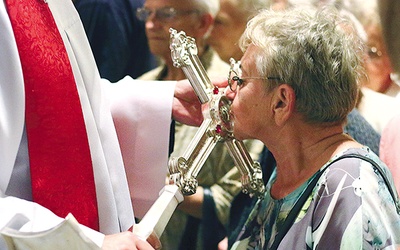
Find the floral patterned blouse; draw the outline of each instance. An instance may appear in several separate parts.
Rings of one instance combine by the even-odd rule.
[[[393,199],[383,178],[371,163],[358,158],[347,158],[339,160],[328,167],[329,163],[342,154],[335,156],[320,169],[326,168],[313,190],[310,196],[303,206],[294,223],[290,228],[281,242],[278,249],[368,249],[395,249],[400,247],[400,216],[396,211]],[[242,230],[242,239],[248,232],[251,236],[235,243],[232,249],[270,249],[275,237],[281,228],[288,214],[302,193],[315,176],[311,177],[308,181],[283,199],[275,200],[270,195],[270,188],[276,177],[275,171],[267,184],[264,200],[259,200]],[[372,159],[382,167],[393,189],[393,180],[388,169],[375,154],[367,148],[346,150],[343,154],[357,153]]]

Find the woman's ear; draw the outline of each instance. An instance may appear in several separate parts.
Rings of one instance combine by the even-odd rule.
[[[200,20],[198,28],[199,36],[200,37],[208,36],[211,31],[212,27],[214,23],[214,19],[211,14],[207,13],[203,14],[201,14]]]
[[[282,84],[277,87],[274,91],[273,100],[272,100],[275,123],[279,126],[283,125],[290,117],[293,113],[295,109],[295,104],[296,98],[295,93],[293,88],[287,84]]]

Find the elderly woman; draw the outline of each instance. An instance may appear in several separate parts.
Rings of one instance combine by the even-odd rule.
[[[388,170],[375,154],[342,131],[348,114],[354,108],[357,97],[362,48],[357,41],[343,30],[349,26],[330,9],[314,13],[303,10],[296,9],[282,12],[263,11],[250,21],[240,41],[244,54],[240,63],[232,63],[227,94],[232,100],[231,112],[234,119],[234,134],[239,139],[260,139],[275,157],[277,166],[267,184],[264,198],[257,203],[246,224],[238,241],[232,248],[245,249],[393,249],[400,244],[400,218],[396,210],[397,193],[393,191],[393,180]]]

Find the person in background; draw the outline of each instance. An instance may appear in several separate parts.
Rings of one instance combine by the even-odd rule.
[[[379,2],[379,10],[382,26],[382,32],[383,36],[391,63],[393,66],[393,75],[399,76],[400,72],[400,37],[397,31],[400,26],[400,16],[392,14],[400,12],[400,1],[383,0]],[[398,112],[382,131],[382,134],[380,148],[380,158],[387,164],[393,175],[397,190],[400,194],[400,129],[399,131],[400,123],[400,105],[396,106]]]
[[[256,14],[259,10],[269,8],[268,1],[262,0],[249,0],[245,1],[237,0],[220,0],[220,10],[216,16],[213,28],[207,40],[208,44],[217,52],[221,59],[228,63],[231,57],[238,61],[242,57],[243,53],[239,47],[238,41],[244,30],[249,19]]]
[[[377,3],[379,2],[375,0],[359,1],[361,0],[303,0],[301,1],[289,0],[281,4],[282,9],[287,8],[310,6],[318,8],[333,7],[338,9],[342,15],[351,20],[355,28],[355,32],[359,35],[363,42],[365,47],[365,53],[363,63],[365,70],[364,76],[360,79],[362,86],[360,89],[361,92],[356,107],[359,114],[380,134],[385,126],[390,120],[396,112],[396,106],[400,105],[399,99],[394,97],[400,87],[398,87],[396,74],[391,73],[391,67],[382,37],[381,26],[378,14]]]
[[[362,79],[362,86],[361,91],[362,95],[358,104],[357,108],[366,120],[380,133],[386,125],[397,112],[397,108],[400,104],[400,100],[398,96],[400,89],[399,83],[396,79],[396,74],[394,74],[384,40],[382,30],[382,26],[378,10],[378,0],[372,0],[362,1],[356,0],[342,0],[335,3],[340,10],[353,14],[356,19],[359,23],[362,30],[358,32],[363,39],[365,46],[365,54],[364,59],[365,75]]]
[[[150,107],[159,111],[158,123],[139,127],[137,133],[149,130],[157,137],[168,137],[171,115],[178,121],[198,126],[202,120],[200,104],[188,81],[163,83],[150,85],[146,82],[136,81],[129,77],[115,85],[100,77],[82,24],[72,1],[66,0],[29,1],[25,0],[7,0],[0,3],[0,107],[1,111],[0,142],[0,228],[7,226],[16,214],[22,214],[29,221],[22,228],[29,232],[43,231],[57,226],[69,212],[77,218],[84,235],[88,237],[101,249],[144,249],[149,246],[146,242],[137,238],[128,230],[134,226],[134,215],[130,200],[130,196],[120,150],[109,106],[108,91],[130,91],[132,100],[138,100],[131,106],[124,108],[128,111],[138,109],[138,120],[145,120]],[[160,91],[166,95],[156,99],[140,97],[151,91]],[[0,236],[0,249],[6,249],[4,238]],[[147,140],[159,143],[157,138],[149,138]],[[51,240],[45,243],[47,247],[53,243]],[[127,87],[135,85],[135,89]],[[53,150],[53,146],[61,150]]]
[[[156,58],[150,51],[148,45],[143,22],[137,19],[136,14],[136,9],[143,6],[144,0],[73,0],[74,4],[81,18],[99,70],[100,76],[114,82],[118,81],[128,75],[135,78],[152,69],[158,65]]]
[[[364,66],[368,77],[362,85],[365,86],[377,92],[383,93],[390,96],[395,97],[400,93],[400,86],[393,80],[391,75],[393,71],[388,52],[387,51],[382,31],[382,24],[380,19],[377,0],[368,0],[364,1],[354,0],[343,0],[342,4],[343,8],[354,14],[354,15],[361,23],[366,33],[366,47],[368,57]]]
[[[173,28],[178,31],[184,31],[186,35],[195,39],[198,51],[198,55],[202,60],[203,66],[207,69],[211,67],[215,69],[229,67],[222,63],[219,57],[210,49],[205,40],[211,30],[214,22],[214,18],[219,8],[219,4],[218,0],[207,1],[203,0],[192,0],[188,1],[178,0],[159,1],[153,0],[146,0],[144,4],[143,8],[138,8],[136,12],[138,18],[145,23],[145,28],[148,41],[151,52],[162,60],[162,64],[155,69],[145,73],[139,78],[145,80],[150,79],[169,80],[184,79],[186,77],[182,70],[173,66],[173,62],[171,58],[171,51],[169,46],[170,38],[169,28]]]
[[[245,52],[240,63],[232,65],[227,96],[232,99],[231,111],[235,123],[234,134],[237,139],[255,138],[262,141],[276,160],[276,167],[267,183],[265,195],[255,206],[232,249],[289,249],[295,246],[299,249],[328,249],[395,248],[400,246],[400,218],[395,205],[399,197],[390,193],[394,189],[392,177],[388,169],[370,149],[357,142],[343,131],[347,116],[355,106],[359,91],[358,80],[360,76],[362,51],[361,42],[353,35],[342,30],[345,22],[336,11],[327,9],[314,12],[296,8],[280,12],[263,11],[250,21],[239,43]],[[378,174],[374,165],[384,170]],[[288,216],[294,219],[287,221]]]
[[[398,113],[392,119],[383,130],[380,143],[380,153],[379,155],[383,162],[385,162],[389,168],[391,172],[394,177],[394,181],[398,192],[400,193],[400,153],[399,155],[400,147],[400,135],[399,131],[400,119],[400,108]]]
[[[165,249],[215,249],[217,244],[225,235],[225,227],[229,214],[229,207],[234,196],[241,190],[240,176],[225,145],[218,143],[204,164],[197,177],[199,186],[193,195],[185,196],[185,200],[180,204],[170,220],[164,233],[161,237],[161,243]],[[209,77],[219,77],[229,70],[229,65],[221,60],[207,43],[206,39],[210,33],[214,23],[214,19],[219,9],[219,0],[168,0],[164,1],[154,0],[146,0],[143,8],[139,9],[137,13],[141,20],[145,21],[146,33],[148,38],[150,50],[161,59],[162,63],[159,67],[140,76],[140,80],[177,80],[187,78],[181,68],[174,67],[169,46],[170,38],[169,28],[173,28],[179,32],[184,31],[186,35],[195,39],[199,58]],[[177,122],[175,128],[174,148],[171,157],[181,157],[199,128],[187,126]],[[260,142],[250,142],[246,143],[253,159],[257,159],[263,147]]]

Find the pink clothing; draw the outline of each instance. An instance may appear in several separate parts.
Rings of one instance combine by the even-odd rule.
[[[400,114],[391,119],[390,121],[383,130],[382,132],[380,144],[380,157],[388,166],[392,173],[396,188],[400,194],[400,128]]]

